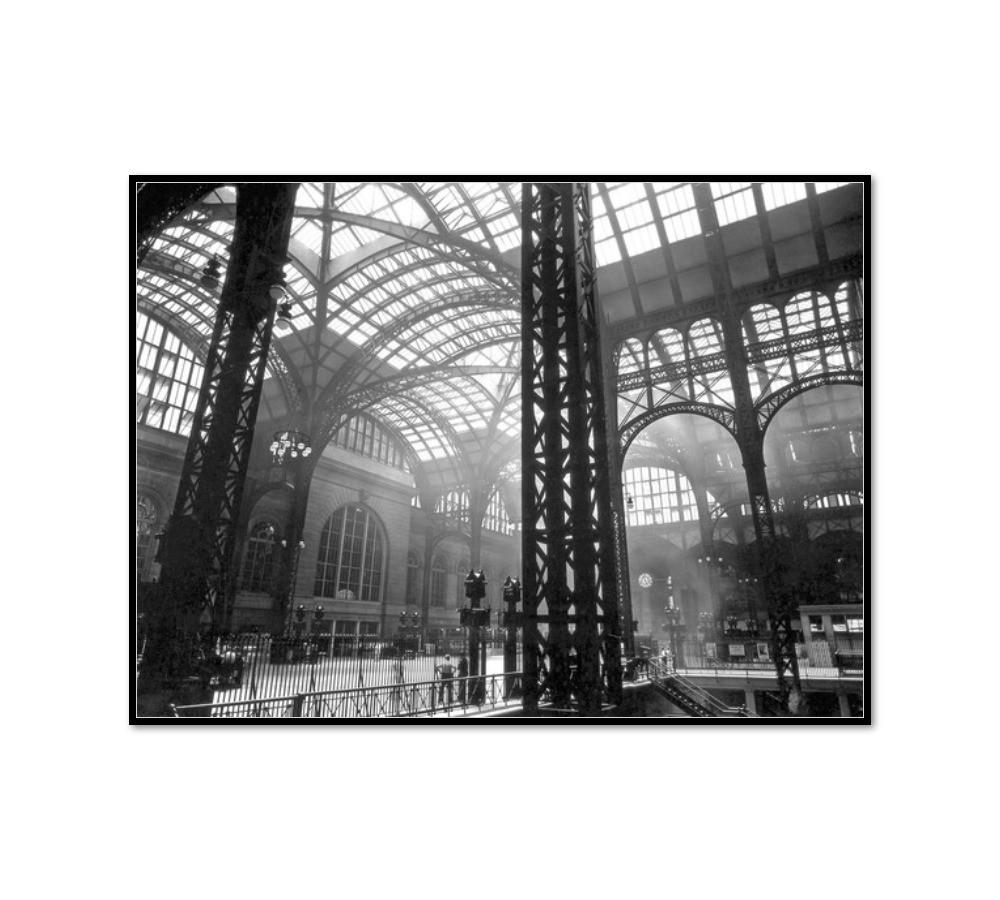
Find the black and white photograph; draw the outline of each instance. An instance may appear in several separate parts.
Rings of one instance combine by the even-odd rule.
[[[865,464],[868,176],[822,180],[540,181],[248,181],[133,178],[136,252],[135,717],[141,719],[507,722],[517,719],[661,719],[664,723],[801,721],[868,722]]]
[[[1000,316],[993,273],[998,225],[996,12],[986,3],[637,2],[202,3],[112,4],[13,4],[4,19],[6,324],[5,567],[7,894],[20,898],[382,897],[506,900],[729,896],[976,898],[990,893],[998,788],[993,717],[996,526],[993,404]]]

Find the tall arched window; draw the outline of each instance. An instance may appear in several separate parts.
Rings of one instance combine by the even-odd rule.
[[[443,555],[439,554],[434,557],[432,565],[430,592],[431,595],[430,600],[431,605],[435,607],[444,607],[446,604],[446,588],[448,561]]]
[[[139,581],[147,580],[149,571],[155,551],[154,540],[160,518],[159,505],[149,494],[139,493],[136,497],[136,576]]]
[[[411,551],[407,557],[407,576],[406,599],[408,603],[419,604],[420,600],[419,561],[417,554]]]
[[[272,522],[262,521],[253,526],[247,542],[241,577],[242,590],[264,592],[271,590],[274,559],[274,537],[277,530]]]
[[[380,602],[382,597],[384,546],[383,527],[377,516],[365,507],[351,504],[340,508],[328,519],[321,533],[314,592],[316,596],[373,602]]]

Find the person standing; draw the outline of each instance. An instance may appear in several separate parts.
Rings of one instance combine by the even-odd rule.
[[[435,671],[440,675],[440,681],[438,693],[438,702],[442,704],[445,690],[447,686],[448,700],[449,706],[453,701],[453,684],[455,672],[455,668],[450,659],[450,655],[445,655],[443,662],[439,664],[435,667]]]
[[[467,688],[467,683],[464,679],[468,677],[468,671],[469,667],[467,658],[464,656],[459,659],[457,674],[460,680],[458,689],[459,697],[459,703],[464,706],[466,702]]]

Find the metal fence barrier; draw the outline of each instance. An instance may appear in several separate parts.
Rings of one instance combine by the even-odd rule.
[[[324,634],[291,637],[266,633],[217,636],[205,650],[205,662],[201,669],[206,687],[214,690],[213,703],[254,702],[298,695],[391,685],[401,682],[416,683],[434,680],[437,665],[442,661],[444,649],[437,645],[426,652],[401,647],[400,642],[374,636],[352,636]],[[487,656],[487,674],[500,674],[503,664],[501,652],[496,651]],[[455,666],[463,654],[461,646],[451,657]]]
[[[217,703],[179,706],[173,707],[175,717],[242,718],[307,718],[350,719],[451,716],[519,706],[521,695],[521,672],[459,678],[394,683],[329,691],[305,692],[267,699],[248,699]]]

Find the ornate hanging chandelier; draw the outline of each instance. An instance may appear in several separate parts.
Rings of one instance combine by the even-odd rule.
[[[300,431],[289,430],[275,433],[270,449],[273,465],[280,466],[310,456],[312,452],[310,436]]]

